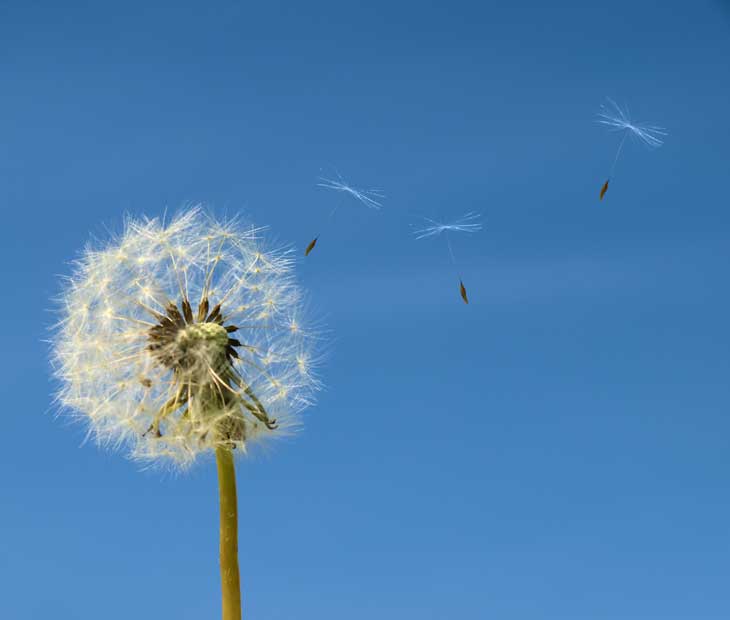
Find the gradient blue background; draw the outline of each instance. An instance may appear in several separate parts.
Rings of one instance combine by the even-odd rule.
[[[729,314],[730,10],[727,3],[677,0],[545,3],[344,2],[171,4],[7,3],[0,4],[0,271],[2,275],[0,617],[10,619],[218,618],[217,490],[212,460],[181,476],[144,472],[121,456],[82,443],[84,429],[53,417],[46,339],[59,277],[90,235],[119,230],[123,213],[156,215],[190,201],[205,201],[218,213],[243,211],[300,251],[316,232],[321,242],[298,271],[329,331],[324,392],[300,436],[240,465],[241,559],[246,617],[259,619],[725,619],[730,617]],[[669,128],[665,147],[652,152],[630,144],[604,202],[596,199],[619,140],[594,122],[606,95],[628,104],[636,117]],[[422,215],[448,217],[472,210],[484,214],[485,231],[453,241],[473,304],[463,306],[443,240],[413,241],[412,227]],[[347,204],[328,227],[324,223],[338,196],[315,187],[318,174],[336,169],[355,185],[381,188],[387,195],[380,213]]]

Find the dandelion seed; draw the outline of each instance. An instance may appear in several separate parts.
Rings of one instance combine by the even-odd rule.
[[[62,385],[57,398],[64,408],[87,423],[90,433],[102,444],[127,447],[132,457],[144,462],[188,466],[204,453],[217,454],[221,501],[221,559],[225,618],[240,617],[240,593],[238,577],[235,484],[232,449],[243,453],[255,441],[281,436],[297,426],[299,413],[310,403],[319,383],[314,374],[311,331],[290,329],[293,320],[300,322],[302,295],[293,280],[293,260],[289,252],[265,250],[259,241],[258,229],[242,227],[236,220],[220,222],[192,208],[166,224],[157,219],[128,221],[122,235],[99,249],[87,249],[78,261],[61,297],[61,316],[53,340],[53,368]],[[275,350],[277,355],[264,365],[261,357]]]
[[[315,237],[307,246],[304,253],[305,257],[309,255],[309,253],[313,250],[316,245],[318,238],[319,237]]]
[[[606,180],[600,191],[599,195],[599,199],[602,200],[606,193],[609,185],[609,180]]]
[[[338,174],[338,180],[336,180],[320,177],[318,186],[347,194],[353,197],[353,198],[369,208],[379,210],[383,205],[377,200],[381,200],[385,197],[381,190],[375,189],[359,189],[350,185]]]
[[[349,184],[337,173],[337,180],[323,177],[319,177],[318,187],[328,189],[345,194],[361,204],[371,209],[378,210],[383,206],[380,201],[385,197],[381,190],[373,189],[359,189]],[[305,256],[308,256],[316,244],[318,237],[315,237],[309,244],[305,250]],[[332,219],[343,202],[339,202],[331,212],[328,219]]]
[[[607,98],[608,105],[603,104],[599,113],[597,122],[606,126],[612,131],[624,133],[618,147],[607,179],[601,188],[598,199],[602,200],[608,189],[609,182],[613,177],[615,168],[627,137],[631,138],[649,148],[657,148],[663,145],[663,138],[669,134],[665,129],[654,125],[632,122],[628,108],[622,109],[613,99]]]
[[[456,260],[448,234],[456,232],[471,234],[482,230],[482,225],[479,220],[481,215],[474,212],[468,212],[455,220],[450,222],[441,222],[428,218],[423,218],[429,225],[414,231],[415,239],[421,239],[439,236],[443,233],[445,234],[448,249],[452,264],[456,266]],[[466,304],[469,303],[465,287],[460,276],[459,280],[460,284],[459,288],[461,297]]]
[[[460,294],[464,302],[467,304],[469,303],[467,295],[466,289],[462,281],[460,281]]]
[[[430,225],[418,230],[414,231],[417,239],[440,235],[442,233],[447,231],[472,233],[480,231],[483,226],[477,221],[481,217],[479,213],[470,212],[450,223],[443,223],[435,221],[429,218],[424,218]]]

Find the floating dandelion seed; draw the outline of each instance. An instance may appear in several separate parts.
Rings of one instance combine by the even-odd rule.
[[[624,110],[613,99],[607,98],[608,105],[602,104],[598,122],[608,127],[613,132],[624,132],[618,147],[607,179],[601,188],[598,199],[603,199],[608,189],[609,183],[613,177],[615,168],[622,150],[626,138],[630,136],[634,140],[650,148],[659,148],[663,143],[663,137],[668,135],[666,130],[657,126],[632,122],[628,108]]]
[[[359,189],[350,185],[337,173],[338,180],[320,177],[317,186],[343,193],[351,197],[360,203],[371,209],[380,210],[382,205],[379,201],[385,197],[381,190],[373,189]],[[315,246],[320,236],[316,236],[307,246],[304,255],[308,256]],[[331,211],[328,220],[332,219],[342,203],[341,202]]]
[[[379,201],[385,197],[381,190],[375,189],[358,189],[350,185],[342,179],[338,173],[338,180],[334,180],[322,177],[320,177],[320,181],[317,185],[324,188],[330,189],[348,194],[361,203],[370,208],[378,210],[383,206]]]
[[[232,449],[242,452],[253,442],[282,435],[297,425],[299,411],[310,404],[318,383],[312,371],[312,335],[299,327],[303,296],[293,280],[293,261],[289,252],[264,250],[258,236],[262,229],[244,227],[235,221],[220,222],[192,208],[166,224],[157,219],[128,221],[122,235],[101,249],[86,249],[65,287],[60,320],[53,343],[54,370],[62,385],[57,398],[62,405],[88,423],[89,433],[101,443],[127,447],[133,457],[145,462],[167,462],[185,468],[203,453],[216,453],[221,491],[221,565],[224,595],[224,620],[240,618],[240,592],[238,579],[235,486]]]
[[[452,264],[456,265],[456,261],[449,236],[449,234],[454,232],[473,233],[480,231],[483,225],[479,222],[480,214],[473,212],[469,212],[451,222],[439,222],[429,218],[423,218],[429,225],[414,231],[415,239],[422,239],[430,237],[435,237],[445,233],[448,249]],[[465,304],[469,303],[466,289],[460,276],[459,279],[459,289],[460,295]]]
[[[478,221],[480,214],[471,212],[462,216],[451,223],[443,223],[437,222],[429,218],[423,219],[431,224],[414,232],[417,239],[440,235],[443,232],[451,231],[452,232],[462,232],[473,233],[482,230],[482,225]]]

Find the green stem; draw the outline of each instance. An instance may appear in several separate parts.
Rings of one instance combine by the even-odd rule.
[[[231,449],[219,447],[216,452],[220,502],[220,564],[222,588],[222,620],[241,620],[241,597],[238,558],[238,524],[235,470],[233,455]]]

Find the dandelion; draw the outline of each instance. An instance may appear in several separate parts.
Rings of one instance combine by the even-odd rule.
[[[616,165],[627,137],[631,138],[649,148],[659,148],[663,143],[663,137],[668,135],[667,131],[660,127],[631,121],[628,106],[624,111],[613,99],[607,98],[608,105],[601,105],[601,111],[598,115],[598,122],[608,127],[610,131],[623,133],[621,140],[618,147],[607,179],[601,188],[598,199],[602,200],[608,190],[609,182],[613,176]]]
[[[312,334],[299,326],[303,297],[293,279],[293,261],[289,252],[264,249],[259,228],[245,227],[235,220],[220,222],[196,208],[185,211],[167,223],[158,219],[128,220],[124,232],[101,249],[86,248],[64,288],[61,313],[53,344],[54,370],[62,385],[57,398],[64,407],[87,423],[90,435],[103,444],[127,448],[132,457],[146,463],[164,463],[185,468],[204,454],[216,454],[220,490],[221,546],[220,550],[224,620],[240,619],[240,591],[237,552],[237,508],[233,450],[243,453],[255,442],[284,435],[297,426],[300,412],[310,404],[318,383],[313,371]]]
[[[428,225],[414,231],[415,239],[421,239],[438,236],[444,233],[446,240],[448,249],[452,264],[456,266],[456,261],[455,257],[449,236],[449,233],[459,232],[472,234],[481,230],[480,214],[473,212],[469,212],[451,222],[441,222],[428,218],[423,218]],[[459,279],[459,289],[460,295],[465,304],[469,303],[466,289],[460,276]]]
[[[337,179],[332,179],[320,177],[317,186],[345,194],[359,203],[371,209],[378,210],[382,207],[381,201],[384,197],[383,191],[376,189],[359,189],[349,184],[337,173]],[[307,245],[304,255],[307,256],[314,248],[319,238],[319,234]],[[332,219],[342,203],[340,201],[330,213],[328,220]]]

